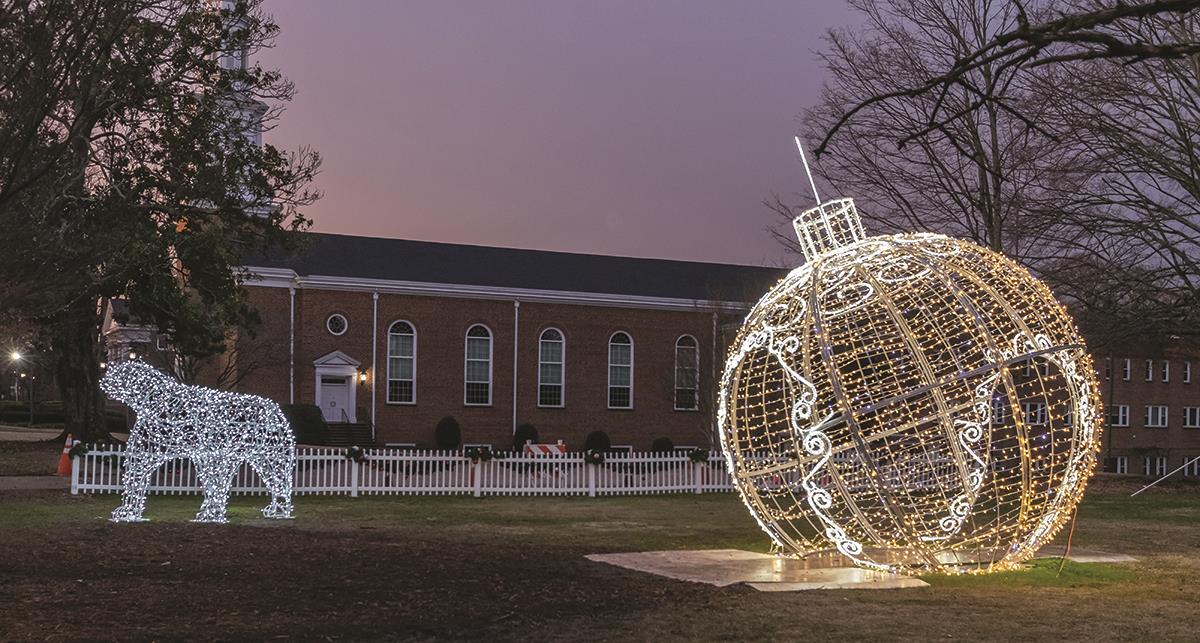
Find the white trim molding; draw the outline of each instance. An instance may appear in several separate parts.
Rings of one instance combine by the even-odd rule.
[[[320,357],[313,362],[315,374],[315,403],[320,407],[321,401],[322,376],[346,377],[349,394],[349,403],[345,413],[350,423],[357,422],[356,392],[358,387],[357,379],[358,371],[361,363],[339,350],[335,350]]]
[[[441,283],[314,275],[300,276],[292,269],[250,266],[244,266],[239,270],[244,286],[291,288],[415,295],[544,303],[559,303],[622,308],[706,311],[748,311],[751,303],[739,302],[600,293]]]

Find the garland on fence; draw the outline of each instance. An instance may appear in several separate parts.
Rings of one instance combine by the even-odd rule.
[[[348,459],[360,464],[368,460],[365,450],[358,446],[353,446],[346,450],[345,457]]]
[[[585,452],[584,457],[584,461],[589,464],[598,465],[605,463],[605,453],[602,451],[593,449]]]
[[[502,459],[502,455],[494,451],[488,447],[469,447],[464,451],[464,455],[471,460],[472,463],[485,462],[495,459]]]
[[[692,450],[688,453],[688,457],[691,462],[695,464],[708,464],[710,455],[707,450],[697,448]]]
[[[70,458],[83,457],[88,451],[87,446],[81,442],[78,442],[69,449],[68,455]]]

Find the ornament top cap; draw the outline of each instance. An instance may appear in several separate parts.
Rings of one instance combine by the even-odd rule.
[[[866,237],[852,198],[842,198],[825,202],[802,213],[792,221],[806,261],[812,261],[823,253],[855,243]]]

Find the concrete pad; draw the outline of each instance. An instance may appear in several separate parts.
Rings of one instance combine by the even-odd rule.
[[[900,589],[930,586],[919,578],[899,575],[882,574],[865,570],[843,568],[838,572],[845,572],[842,579],[832,578],[807,582],[746,583],[751,587],[761,592],[779,592],[842,589],[866,589],[870,590],[887,589]],[[864,578],[851,572],[862,572],[866,574],[876,574],[875,578]],[[823,570],[827,572],[836,570]]]
[[[1073,547],[1066,560],[1078,563],[1100,563],[1127,564],[1139,562],[1137,558],[1123,554],[1117,554],[1077,548]],[[1042,548],[1037,554],[1036,558],[1061,558],[1066,548],[1060,545],[1050,545]]]
[[[715,550],[685,550],[588,555],[589,560],[684,581],[704,583],[720,587],[744,583],[759,591],[796,591],[818,589],[887,589],[928,586],[919,579],[844,566],[844,561],[839,557],[816,556],[803,560],[732,549]]]

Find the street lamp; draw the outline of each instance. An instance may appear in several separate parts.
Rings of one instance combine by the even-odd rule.
[[[23,380],[28,380],[29,421],[28,425],[31,429],[34,424],[34,381],[36,378],[31,373],[21,372],[19,377]],[[19,350],[12,350],[9,355],[11,362],[27,361]],[[14,398],[19,400],[19,389],[14,382]],[[31,361],[28,366],[32,369],[33,365]]]

